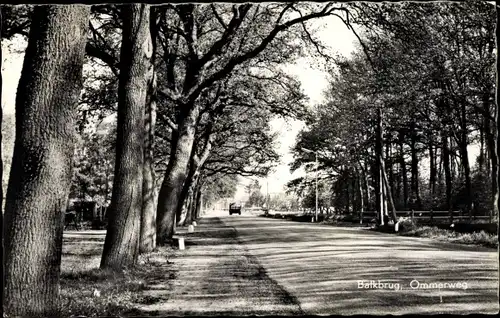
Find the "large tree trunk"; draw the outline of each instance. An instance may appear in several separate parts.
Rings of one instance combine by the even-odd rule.
[[[199,112],[198,107],[194,107],[178,125],[178,137],[172,150],[167,169],[159,194],[157,212],[157,245],[163,245],[170,242],[174,233],[175,217],[182,188],[187,176],[189,163],[195,136],[195,129]]]
[[[76,108],[82,85],[82,68],[91,6],[75,5],[42,5],[34,8],[31,29],[16,97],[16,135],[5,210],[4,237],[5,243],[4,313],[10,316],[59,316],[59,282],[64,214],[71,184],[72,158],[74,153]]]
[[[157,30],[156,26],[157,14],[153,6],[150,10],[150,32],[152,47],[152,52],[150,65],[151,71],[149,81],[146,105],[145,128],[145,134],[143,178],[143,187],[142,191],[143,197],[139,245],[139,249],[140,253],[145,253],[153,251],[156,246],[156,203],[154,161],[154,139],[156,119],[156,95],[157,83],[155,66],[156,46],[156,38]]]
[[[115,175],[112,196],[109,213],[109,220],[100,268],[109,268],[118,269],[134,265],[138,259],[141,216],[143,204],[144,139],[145,135],[144,121],[150,69],[150,62],[152,55],[151,36],[149,30],[150,6],[143,4],[134,4],[122,6],[123,28],[123,37],[120,61],[116,153]]]
[[[1,64],[3,60],[3,57],[1,43],[1,39],[3,19],[2,12],[0,6],[0,208],[2,211],[2,225],[3,223],[3,177],[2,144],[2,137],[3,115],[3,108],[1,103],[2,99],[3,78],[2,75]],[[2,272],[2,278],[3,276],[3,266],[1,270]],[[2,246],[2,256],[3,254],[3,244]],[[3,290],[2,295],[3,297]]]
[[[500,156],[499,144],[500,146],[499,117],[498,115],[499,111],[498,103],[499,93],[499,85],[497,84],[496,87],[496,96],[497,103],[493,104],[495,105],[493,114],[494,120],[494,126],[493,130],[494,136],[494,140],[495,144],[493,148],[492,155],[492,163],[496,163],[496,171],[492,173],[492,179],[495,179],[497,181],[493,185],[493,209],[492,213],[495,213],[497,220],[497,233],[500,232],[500,222],[498,222],[499,213],[500,197],[499,189],[500,181],[500,174],[499,170],[500,162],[499,156]],[[497,22],[500,17],[500,7],[496,5]],[[496,29],[496,35],[498,39],[500,31],[498,27]],[[498,65],[498,52],[496,55],[496,65]],[[498,84],[499,77],[497,72],[496,76],[496,80]]]
[[[2,97],[3,79],[2,75],[1,64],[3,60],[2,48],[1,43],[1,39],[3,20],[2,11],[0,6],[0,208],[2,216],[1,222],[2,226],[4,223],[3,214],[4,216],[3,209],[3,166],[2,153],[3,155],[2,148],[2,136],[3,116]],[[2,255],[4,255],[4,249],[3,238],[2,240],[1,251]],[[4,276],[4,268],[5,267],[1,266],[0,272],[3,278]],[[1,299],[4,299],[4,289],[2,289],[1,294]],[[3,281],[3,285],[5,286],[5,281]]]

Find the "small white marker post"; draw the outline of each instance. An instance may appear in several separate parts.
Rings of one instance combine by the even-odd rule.
[[[189,225],[188,227],[188,231],[189,233],[193,233],[194,231],[194,226],[193,225]]]
[[[193,220],[192,225],[196,227],[197,226],[197,222],[195,220],[194,222]]]
[[[179,237],[178,240],[178,244],[179,250],[184,250],[185,248],[184,239],[183,237]]]

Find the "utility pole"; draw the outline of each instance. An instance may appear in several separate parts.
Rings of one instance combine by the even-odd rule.
[[[318,222],[318,161],[317,150],[315,153],[315,190],[316,194],[315,211],[315,221]]]
[[[315,155],[315,200],[315,220],[317,223],[318,219],[318,156],[317,151],[315,151],[305,148],[301,148],[304,152],[309,153],[314,153]]]
[[[268,210],[270,209],[269,204],[269,195],[268,180],[268,176],[266,179],[266,205]]]

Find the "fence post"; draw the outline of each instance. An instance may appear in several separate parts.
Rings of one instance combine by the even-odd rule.
[[[414,219],[414,209],[411,209],[411,220],[413,223]]]
[[[430,212],[430,224],[433,224],[433,210],[431,207]]]

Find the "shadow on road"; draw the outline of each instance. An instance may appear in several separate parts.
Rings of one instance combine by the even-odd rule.
[[[251,218],[232,218],[226,217],[222,219],[226,226],[237,229],[239,240],[262,264],[271,278],[278,282],[289,292],[297,297],[305,313],[312,314],[361,314],[365,313],[378,314],[442,313],[471,313],[475,312],[492,313],[498,311],[498,255],[494,249],[440,242],[419,238],[403,237],[357,229],[315,224],[299,223],[276,219]],[[379,288],[369,282],[387,284]]]
[[[220,316],[267,315],[277,314],[282,315],[299,315],[303,314],[297,299],[267,275],[266,271],[261,265],[256,257],[248,253],[247,249],[238,240],[235,228],[225,226],[218,218],[203,218],[194,233],[186,233],[178,234],[186,237],[186,249],[182,251],[177,250],[172,257],[176,277],[171,283],[171,289],[162,289],[164,282],[158,282],[149,286],[143,292],[142,303],[136,304],[135,309],[129,312],[130,315],[147,316],[156,316],[179,315],[185,316],[198,315]]]

